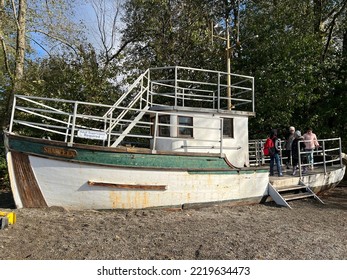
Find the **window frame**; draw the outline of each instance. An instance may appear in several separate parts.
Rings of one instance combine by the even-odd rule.
[[[234,118],[222,118],[223,120],[223,138],[229,138],[234,139]],[[230,123],[230,125],[226,126],[226,121],[229,121]],[[226,129],[228,128],[229,128],[227,132]]]
[[[159,115],[158,118],[158,136],[161,137],[171,137],[170,129],[171,125],[171,116],[169,115]],[[164,125],[159,125],[161,124],[166,124]],[[167,132],[164,132],[165,131]]]
[[[177,137],[186,138],[192,138],[194,137],[194,133],[193,124],[194,123],[193,118],[192,116],[185,116],[181,115],[183,116],[177,116]],[[190,120],[189,122],[180,123],[180,118],[184,118]],[[182,128],[183,129],[187,131],[192,131],[188,134],[185,134],[181,133]],[[180,127],[183,126],[185,127]],[[188,126],[190,127],[187,127]]]

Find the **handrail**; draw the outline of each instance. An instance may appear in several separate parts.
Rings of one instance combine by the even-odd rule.
[[[322,156],[322,160],[317,161],[312,164],[315,166],[322,165],[324,170],[324,174],[327,174],[327,165],[337,163],[341,167],[343,166],[342,157],[342,149],[341,138],[330,138],[326,139],[317,139],[320,144],[321,150],[315,149],[314,154]],[[266,164],[269,160],[269,156],[264,156],[263,149],[264,144],[266,139],[258,139],[254,140],[250,140],[249,142],[250,164],[258,166]],[[303,158],[305,158],[308,152],[300,149],[300,143],[306,142],[303,140],[298,141],[299,161],[298,165],[299,173],[300,178],[305,175],[302,171],[303,167],[307,167],[311,164],[307,163],[303,163]],[[281,155],[281,161],[283,158]],[[281,152],[282,155],[282,149]]]
[[[322,157],[322,161],[314,162],[313,163],[312,167],[313,169],[315,165],[323,165],[324,173],[325,175],[327,172],[327,164],[331,163],[333,165],[334,162],[339,162],[340,167],[344,166],[343,165],[342,160],[342,151],[341,138],[332,138],[328,139],[318,139],[318,143],[320,142],[323,144],[319,146],[323,148],[320,150],[316,147],[313,152],[317,154],[321,151],[320,153]],[[311,151],[303,150],[300,149],[300,144],[303,143],[308,142],[304,140],[300,140],[299,142],[298,140],[299,161],[298,166],[299,164],[299,176],[302,177],[303,175],[302,167],[306,168],[311,166],[310,162],[305,163],[301,162],[304,160],[307,161],[307,157],[308,153],[311,153]],[[338,146],[333,148],[326,148],[327,143],[331,142],[335,142],[338,141]],[[330,155],[328,155],[328,152],[332,152],[334,151],[338,151],[338,154]],[[328,159],[329,156],[334,156],[337,158],[333,159]]]
[[[113,112],[115,108],[121,104],[125,99],[127,97],[131,94],[134,88],[142,81],[144,77],[148,74],[149,70],[147,70],[139,76],[128,89],[126,93],[121,96],[113,105],[104,115],[104,117],[105,117]]]

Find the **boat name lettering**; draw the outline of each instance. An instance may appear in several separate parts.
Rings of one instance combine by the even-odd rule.
[[[46,154],[63,157],[69,158],[73,158],[77,156],[77,151],[72,149],[67,149],[63,148],[55,147],[44,146],[43,148],[43,152]]]

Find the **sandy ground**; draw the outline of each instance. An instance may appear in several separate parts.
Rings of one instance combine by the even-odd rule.
[[[0,231],[0,260],[31,259],[37,260],[48,259],[75,259],[79,260],[88,259],[96,260],[105,259],[134,260],[167,259],[176,260],[215,259],[265,259],[269,260],[280,259],[292,260],[297,259],[313,260],[326,259],[333,260],[340,259],[347,260],[347,187],[338,187],[320,196],[326,204],[323,205],[313,199],[294,201],[290,203],[293,209],[276,207],[273,203],[232,207],[225,205],[213,206],[204,208],[175,211],[161,210],[97,211],[69,211],[56,207],[41,209],[11,209],[13,205],[11,193],[5,190],[0,191],[0,211],[14,211],[17,215],[17,223]]]

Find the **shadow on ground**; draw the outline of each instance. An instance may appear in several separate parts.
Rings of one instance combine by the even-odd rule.
[[[0,208],[14,209],[16,208],[15,205],[12,192],[11,191],[10,187],[4,186],[0,180]]]

